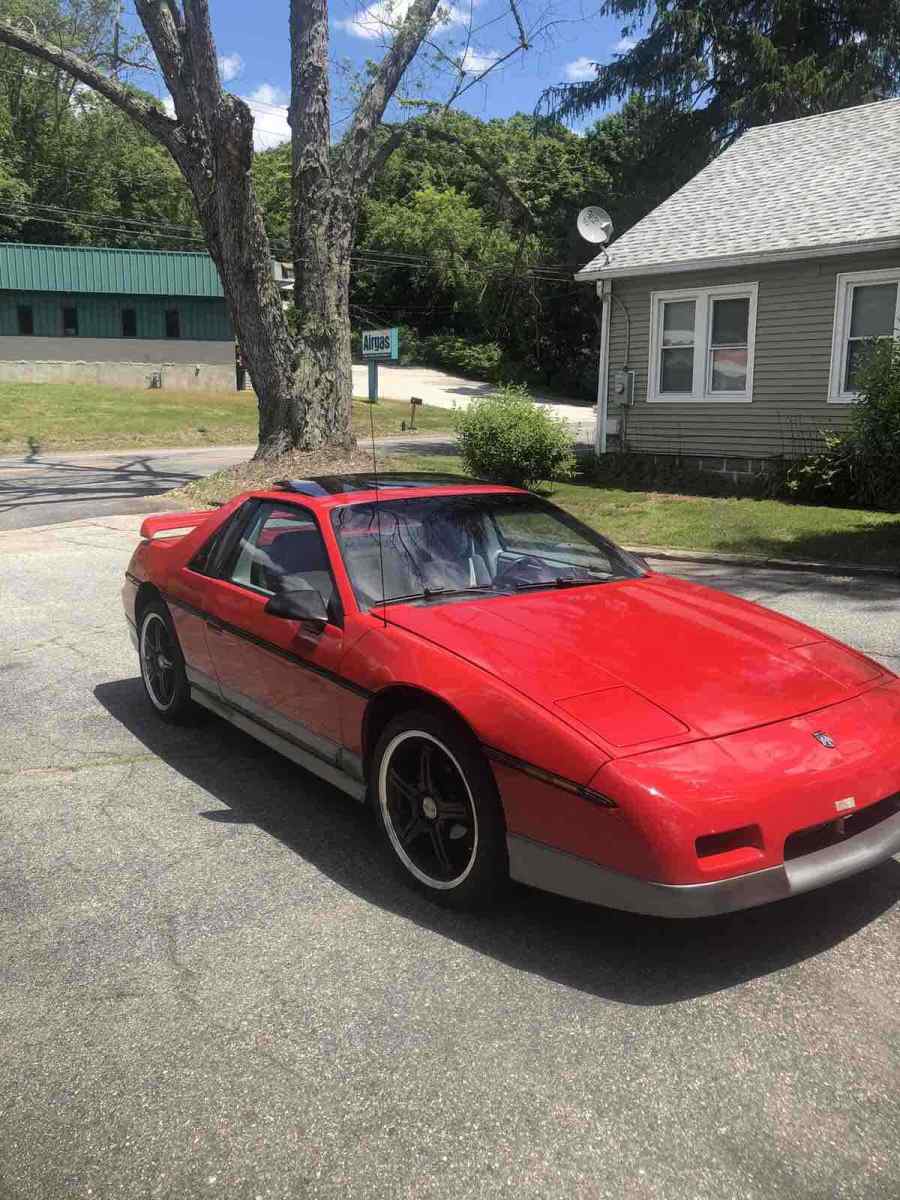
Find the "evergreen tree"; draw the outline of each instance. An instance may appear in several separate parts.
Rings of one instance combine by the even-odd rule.
[[[715,145],[720,148],[751,126],[795,118],[889,97],[900,89],[900,0],[709,0],[606,0],[600,12],[624,20],[623,35],[635,43],[610,63],[597,65],[595,79],[552,87],[543,100],[559,117],[580,117],[634,94],[680,113],[698,113]]]

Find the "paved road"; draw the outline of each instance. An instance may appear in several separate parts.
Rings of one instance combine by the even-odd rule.
[[[193,731],[169,729],[147,713],[118,605],[118,581],[134,540],[135,518],[0,534],[0,995],[0,1196],[17,1200],[236,1198],[510,1197],[608,1200],[895,1199],[900,1193],[897,978],[900,973],[900,863],[774,907],[704,922],[672,924],[594,909],[518,889],[500,913],[479,917],[444,914],[398,885],[374,844],[370,822],[351,802],[213,718]],[[899,583],[698,568],[692,572],[820,623],[889,658],[897,655]]]
[[[0,531],[117,514],[141,513],[160,510],[159,496],[167,491],[251,457],[256,447],[242,446],[89,453],[50,454],[0,460]],[[451,452],[453,442],[444,435],[422,434],[413,436],[378,438],[379,453],[428,452]]]

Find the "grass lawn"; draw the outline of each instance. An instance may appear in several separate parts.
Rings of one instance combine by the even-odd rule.
[[[544,494],[569,512],[622,545],[729,552],[784,559],[807,559],[894,567],[900,571],[900,514],[790,504],[768,500],[695,497],[597,487],[580,481],[550,484]],[[303,455],[290,465],[238,467],[200,481],[175,494],[182,503],[203,504],[222,501],[240,491],[264,485],[268,480],[285,477],[305,477],[338,469],[369,469],[370,459],[362,451],[340,468]],[[400,458],[378,458],[382,470],[463,471],[457,457],[422,454]]]
[[[44,451],[255,443],[257,430],[257,403],[254,393],[157,391],[145,389],[120,389],[91,385],[0,384],[0,456],[27,453],[29,449]],[[401,421],[409,419],[410,406],[404,402],[382,401],[374,407],[376,435],[401,433]],[[450,410],[422,405],[416,412],[416,427],[427,432],[451,431],[453,418]],[[354,425],[359,434],[368,436],[370,405],[364,400],[354,400]]]

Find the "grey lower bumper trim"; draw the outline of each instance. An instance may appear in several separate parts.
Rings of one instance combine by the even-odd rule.
[[[841,843],[787,862],[784,866],[792,894],[798,894],[848,877],[878,864],[900,852],[900,811],[864,831]]]
[[[840,880],[887,860],[900,851],[900,813],[843,843],[781,865],[715,882],[686,885],[674,885],[644,880],[605,868],[587,860],[518,835],[508,835],[507,840],[511,878],[531,886],[582,901],[642,914],[676,918],[711,916],[770,903]]]

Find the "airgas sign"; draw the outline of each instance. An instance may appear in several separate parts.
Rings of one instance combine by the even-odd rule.
[[[399,356],[399,331],[397,327],[386,329],[363,331],[362,336],[362,355],[367,358],[397,360]]]

